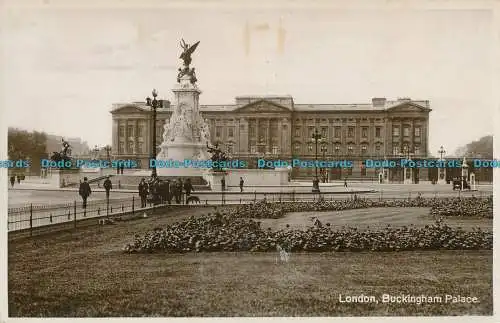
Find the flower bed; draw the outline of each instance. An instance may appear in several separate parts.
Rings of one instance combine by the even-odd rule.
[[[492,198],[485,199],[471,198],[442,198],[436,199],[416,198],[411,200],[382,200],[360,199],[311,202],[279,203],[268,203],[264,200],[252,204],[242,205],[237,207],[230,212],[233,216],[241,218],[279,218],[284,217],[286,213],[293,212],[334,211],[379,207],[431,207],[430,214],[436,216],[475,216],[493,218],[493,202]]]
[[[162,251],[179,253],[184,252],[245,251],[258,252],[275,251],[277,244],[291,251],[386,251],[423,250],[437,250],[444,249],[451,250],[492,249],[493,241],[493,233],[480,230],[468,231],[452,228],[439,220],[433,225],[422,228],[409,227],[393,228],[389,226],[381,230],[370,230],[362,231],[349,227],[339,230],[334,230],[328,226],[322,227],[312,227],[305,230],[288,230],[274,231],[262,229],[260,223],[255,220],[235,217],[235,213],[217,214],[196,218],[192,217],[186,220],[166,227],[149,232],[144,237],[136,236],[134,243],[126,245],[124,249],[128,253]]]

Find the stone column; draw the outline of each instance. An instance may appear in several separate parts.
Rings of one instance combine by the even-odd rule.
[[[271,119],[267,119],[266,121],[267,125],[266,130],[267,128],[266,141],[265,139],[266,145],[266,153],[272,153],[272,146],[271,129]]]
[[[285,152],[283,140],[284,138],[284,134],[283,127],[282,118],[278,118],[277,121],[277,130],[278,128],[277,134],[278,138],[277,139],[277,143],[279,151],[279,155],[283,155]]]
[[[139,140],[138,139],[138,135],[139,123],[137,119],[136,119],[134,123],[134,128],[135,126],[134,133],[134,154],[139,154],[140,152],[138,150],[138,144]]]
[[[119,147],[119,122],[117,119],[113,119],[112,130],[112,149],[111,154],[113,154],[114,155],[118,153]]]
[[[129,154],[129,146],[128,141],[129,143],[129,138],[130,134],[128,132],[128,119],[125,119],[124,122],[124,132],[125,136],[124,143],[124,152],[125,154]]]

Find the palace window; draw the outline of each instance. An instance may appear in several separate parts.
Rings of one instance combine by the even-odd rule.
[[[250,148],[250,153],[252,154],[256,154],[257,152],[256,146],[255,145],[251,145]]]
[[[297,126],[296,128],[295,126],[295,137],[300,137],[301,135],[301,127]]]
[[[311,138],[314,132],[314,127],[310,126],[308,129],[308,137]]]
[[[118,152],[121,154],[125,153],[124,152],[125,145],[124,142],[119,142],[119,148]]]
[[[334,150],[335,150],[335,154],[338,155],[340,154],[341,150],[341,149],[340,145],[336,144]]]
[[[296,153],[300,153],[300,144],[295,144],[294,146],[294,150]]]
[[[376,144],[375,150],[376,148],[376,154],[379,155],[380,155],[381,151],[381,146],[380,144]]]
[[[381,136],[381,127],[376,127],[375,130],[375,137],[380,138]]]
[[[403,130],[403,136],[408,137],[410,132],[410,128],[408,127],[404,127]]]
[[[134,143],[130,141],[128,143],[128,153],[134,153]]]
[[[398,136],[400,135],[400,131],[399,126],[394,126],[393,129],[393,136]]]
[[[322,127],[321,130],[321,136],[324,138],[328,138],[328,128],[326,127]]]
[[[273,146],[272,149],[272,154],[276,155],[279,154],[279,147],[277,146]]]
[[[216,129],[216,137],[221,137],[222,129],[222,127],[221,126],[217,126]]]
[[[367,147],[366,145],[362,145],[361,150],[361,155],[363,156],[365,155],[367,151]]]
[[[256,130],[255,125],[250,125],[249,128],[249,137],[251,138],[255,138],[256,134]]]
[[[415,127],[414,130],[414,136],[416,137],[420,137],[421,129],[420,127]]]
[[[399,155],[400,152],[399,147],[400,146],[394,146],[393,149],[393,155],[395,156]]]
[[[234,127],[229,127],[228,130],[228,137],[231,137],[231,139],[234,135]]]
[[[119,125],[119,137],[123,137],[121,138],[125,137],[125,126],[121,125],[120,127]]]
[[[348,127],[348,136],[349,138],[353,138],[354,136],[354,127]]]
[[[132,137],[134,136],[133,131],[133,127],[132,125],[128,125],[127,130],[127,135],[128,137]]]
[[[415,146],[414,149],[414,154],[416,155],[420,155],[420,147],[419,146]]]
[[[144,126],[142,125],[138,125],[137,131],[137,135],[138,137],[142,137],[144,134]]]
[[[350,145],[348,147],[348,155],[352,155],[353,151],[353,147],[354,146]]]
[[[363,138],[367,138],[368,136],[368,127],[363,127],[362,130],[362,136]]]
[[[336,138],[340,138],[341,136],[341,127],[335,127],[334,130],[334,137]]]
[[[141,154],[141,153],[145,152],[143,150],[144,146],[143,148],[143,144],[144,143],[140,142],[138,144],[138,149],[137,153]]]

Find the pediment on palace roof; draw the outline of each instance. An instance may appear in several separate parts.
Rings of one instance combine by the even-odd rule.
[[[139,106],[134,104],[124,104],[126,105],[116,106],[112,109],[111,113],[140,113],[145,112],[145,110]]]
[[[234,112],[241,113],[287,113],[288,115],[292,111],[288,108],[273,102],[264,99],[262,100],[256,101],[240,107],[234,110]]]
[[[412,102],[405,102],[391,107],[386,110],[389,112],[427,112],[432,110],[428,108]]]

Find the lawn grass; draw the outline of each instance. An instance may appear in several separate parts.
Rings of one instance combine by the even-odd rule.
[[[172,210],[168,215],[145,218],[102,227],[88,227],[77,230],[9,241],[9,316],[14,317],[64,317],[75,316],[92,317],[115,316],[321,316],[414,315],[492,315],[492,251],[423,251],[380,253],[302,253],[292,254],[290,263],[276,263],[276,253],[254,253],[122,254],[121,247],[133,239],[133,235],[194,215],[206,214],[211,209]],[[339,294],[354,295],[361,294],[379,296],[384,293],[441,296],[445,294],[479,297],[479,304],[382,304],[338,303]]]

